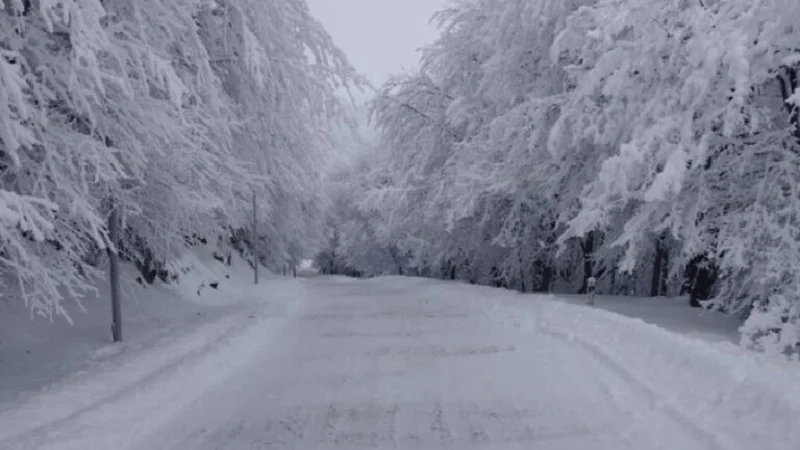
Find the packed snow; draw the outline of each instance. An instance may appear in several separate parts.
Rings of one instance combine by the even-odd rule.
[[[218,448],[343,449],[362,448],[479,449],[535,448],[540,449],[793,449],[800,438],[800,370],[734,346],[730,319],[683,307],[668,299],[641,300],[598,296],[596,308],[579,304],[580,298],[521,295],[507,291],[432,280],[392,277],[359,280],[340,277],[272,278],[254,289],[241,290],[214,316],[192,327],[119,354],[113,364],[89,368],[85,373],[54,384],[50,389],[16,400],[5,398],[0,421],[0,449],[214,449]],[[693,326],[674,317],[694,314]],[[674,311],[661,327],[659,312]],[[635,318],[638,310],[648,322]],[[669,323],[684,323],[680,330]]]

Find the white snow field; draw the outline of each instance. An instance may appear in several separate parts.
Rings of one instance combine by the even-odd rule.
[[[367,280],[322,277],[298,280],[272,279],[262,285],[260,300],[247,301],[175,340],[124,357],[118,365],[35,396],[0,415],[0,449],[484,449],[591,450],[796,449],[800,438],[800,374],[793,364],[772,361],[738,348],[724,339],[689,337],[616,313],[536,296],[430,280],[391,278]]]

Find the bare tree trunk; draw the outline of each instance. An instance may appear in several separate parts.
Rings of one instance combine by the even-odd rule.
[[[552,265],[552,261],[546,260],[545,259],[542,277],[542,292],[551,292],[551,285],[553,280],[554,270]]]
[[[667,259],[668,255],[665,240],[666,236],[663,232],[656,240],[655,245],[654,258],[652,272],[650,297],[657,297],[666,294],[666,282],[665,271],[667,263]]]
[[[668,294],[669,263],[670,260],[669,255],[669,251],[665,250],[663,257],[662,271],[661,278],[661,287],[660,285],[661,290],[660,295],[663,296],[667,296]]]
[[[579,294],[583,294],[587,293],[587,280],[591,277],[593,277],[594,263],[594,255],[596,234],[594,231],[590,231],[582,241],[580,245],[583,253],[583,267],[584,271],[583,276],[583,281],[581,289],[579,290]]]
[[[612,295],[617,295],[617,276],[618,268],[615,262],[611,268],[609,294]]]
[[[799,86],[800,88],[800,82],[798,79],[798,72],[797,67],[787,67],[783,66],[784,71],[777,78],[780,85],[785,106],[789,115],[789,121],[792,127],[792,133],[796,140],[800,140],[800,108],[786,102],[794,93]]]
[[[709,300],[712,295],[713,288],[718,276],[717,271],[716,263],[708,258],[706,253],[695,256],[690,261],[687,267],[684,285],[682,291],[690,293],[690,305],[693,307],[702,307],[702,301]]]

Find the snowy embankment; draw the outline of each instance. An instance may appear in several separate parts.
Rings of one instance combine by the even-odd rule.
[[[766,442],[770,448],[794,448],[800,440],[800,429],[796,426],[800,415],[800,368],[794,363],[779,361],[748,351],[728,343],[686,336],[640,320],[597,308],[571,304],[553,296],[524,296],[465,286],[462,295],[485,296],[486,314],[504,325],[533,333],[545,333],[566,339],[589,350],[651,399],[653,409],[660,409],[704,433],[721,448],[761,448]]]
[[[143,286],[135,282],[135,270],[125,266],[123,293],[123,329],[125,343],[110,344],[110,312],[107,283],[99,279],[97,295],[84,299],[85,312],[74,305],[70,311],[74,324],[52,323],[32,318],[21,308],[4,303],[0,321],[0,448],[39,438],[42,445],[51,440],[89,439],[98,443],[106,433],[117,438],[134,422],[146,429],[146,421],[157,422],[159,417],[166,417],[177,408],[250,360],[259,347],[251,344],[266,341],[296,299],[292,283],[264,274],[273,286],[268,299],[264,299],[264,290],[253,286],[251,269],[245,261],[234,257],[232,266],[225,266],[208,255],[193,252],[180,261],[183,273],[178,283]],[[118,410],[121,401],[132,416],[122,420],[103,420],[107,408]],[[62,423],[69,423],[69,439],[57,436]],[[93,429],[83,433],[76,429],[82,422]],[[159,392],[158,402],[147,392]]]

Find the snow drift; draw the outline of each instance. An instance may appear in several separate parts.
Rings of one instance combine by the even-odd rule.
[[[110,344],[109,324],[110,312],[107,280],[96,280],[97,295],[83,299],[84,312],[73,303],[74,324],[30,318],[29,310],[3,303],[0,318],[0,448],[27,448],[32,440],[48,448],[86,448],[89,442],[96,444],[120,439],[134,423],[145,429],[249,362],[267,341],[266,337],[277,330],[287,312],[295,303],[296,284],[290,279],[282,280],[262,268],[263,278],[272,286],[266,295],[263,285],[254,286],[250,264],[233,254],[230,266],[220,263],[207,249],[194,249],[172,264],[182,273],[178,281],[168,284],[143,285],[134,281],[138,272],[130,265],[123,264],[123,318],[125,342]],[[107,410],[118,409],[124,403],[127,417],[120,421],[112,420]]]
[[[138,272],[131,264],[122,264],[122,302],[124,343],[111,344],[110,322],[111,318],[110,287],[107,279],[97,278],[94,283],[95,291],[81,299],[82,309],[76,301],[63,302],[63,306],[73,319],[72,325],[59,317],[52,322],[32,315],[22,302],[0,300],[0,413],[25,398],[57,388],[67,378],[72,379],[116,364],[119,358],[153,347],[161,347],[163,343],[222,318],[259,294],[253,290],[252,270],[247,262],[233,254],[230,267],[214,259],[210,249],[196,248],[172,264],[181,271],[179,279],[169,284],[157,282],[152,285],[136,283]]]
[[[765,442],[776,443],[772,448],[792,448],[800,439],[796,421],[800,414],[800,373],[795,366],[724,343],[714,343],[677,334],[640,320],[597,309],[564,303],[553,296],[520,297],[509,293],[501,302],[494,301],[487,305],[487,314],[505,325],[528,331],[556,335],[580,344],[594,353],[611,367],[652,397],[653,408],[663,408],[704,434],[720,448],[757,448]],[[487,290],[470,288],[463,294],[484,295]],[[494,299],[499,295],[493,291],[488,291]],[[712,435],[704,430],[717,430]]]

